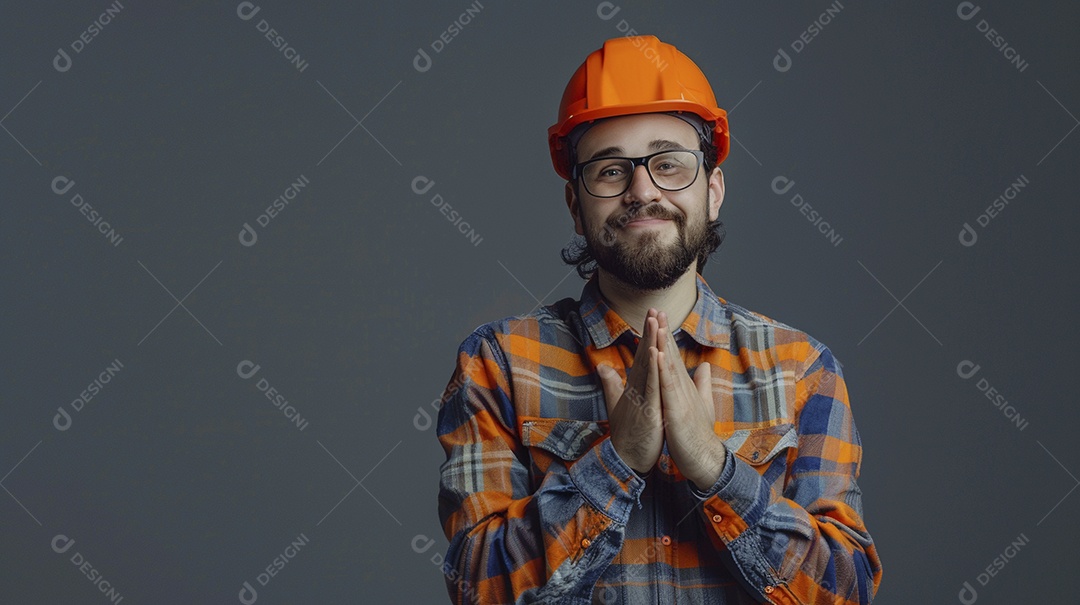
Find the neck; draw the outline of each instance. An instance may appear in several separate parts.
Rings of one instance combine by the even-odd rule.
[[[673,332],[677,331],[697,302],[696,262],[671,287],[658,290],[639,290],[600,269],[598,284],[601,293],[611,307],[631,328],[640,337],[644,332],[645,322],[650,306],[666,313],[669,326]]]

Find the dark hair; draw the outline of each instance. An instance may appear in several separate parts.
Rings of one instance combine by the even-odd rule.
[[[576,271],[581,278],[587,280],[597,269],[598,265],[587,247],[585,240],[580,236],[576,236],[561,252],[562,261],[568,265],[576,265]],[[711,221],[708,226],[705,242],[697,257],[697,272],[701,273],[708,259],[721,245],[727,233],[720,218],[715,221]],[[716,166],[717,152],[716,146],[704,140],[700,140],[700,148],[704,153],[703,165],[706,175],[710,175]],[[576,196],[580,199],[580,182],[575,178],[572,182]],[[576,159],[576,149],[571,152],[571,157]]]

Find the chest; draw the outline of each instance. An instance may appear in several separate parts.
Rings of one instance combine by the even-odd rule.
[[[602,363],[614,367],[624,380],[633,360],[633,351],[626,347],[610,346],[600,350],[590,349],[577,353],[550,350],[547,360],[541,348],[535,361],[512,366],[513,401],[517,415],[517,429],[521,442],[528,450],[535,474],[542,476],[552,462],[565,464],[577,459],[609,431],[603,388],[595,368]],[[769,472],[778,479],[785,474],[774,462],[781,466],[794,457],[797,438],[794,423],[799,403],[796,385],[798,365],[794,360],[786,360],[774,351],[750,353],[745,347],[736,352],[724,349],[698,347],[680,350],[684,365],[690,373],[705,361],[710,364],[714,432],[723,438],[728,448],[764,475]],[[670,461],[662,461],[659,468],[678,473]]]

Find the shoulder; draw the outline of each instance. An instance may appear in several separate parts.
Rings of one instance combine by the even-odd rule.
[[[785,357],[791,356],[798,364],[797,374],[800,379],[813,368],[821,364],[833,365],[837,363],[830,350],[824,343],[805,331],[761,313],[724,299],[719,300],[730,325],[733,351],[744,347],[757,352],[783,352]]]
[[[481,324],[475,327],[461,344],[459,351],[476,355],[486,343],[501,363],[506,363],[506,354],[538,342],[553,344],[580,339],[578,327],[581,323],[578,314],[578,301],[568,297],[551,304],[541,306],[531,312],[507,316]]]

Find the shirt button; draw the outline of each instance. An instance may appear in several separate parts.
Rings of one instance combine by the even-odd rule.
[[[717,523],[721,522],[723,518],[722,516],[718,514],[714,514],[712,517],[712,521]]]
[[[589,539],[586,538],[582,540],[581,544],[583,548],[587,548],[591,543]]]
[[[668,535],[664,535],[661,539],[662,544],[666,545],[670,545],[671,543],[671,539]]]
[[[767,593],[772,593],[774,589],[773,586],[769,585],[767,586],[765,586],[764,591]]]

